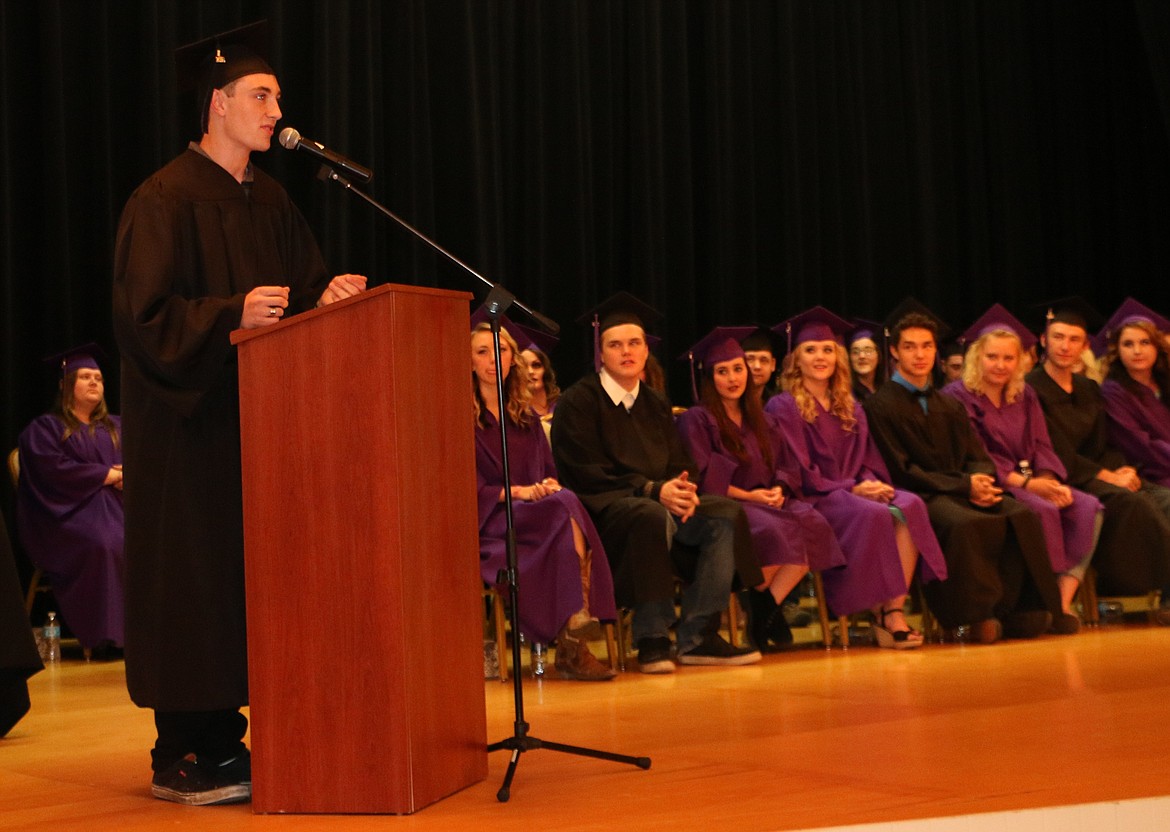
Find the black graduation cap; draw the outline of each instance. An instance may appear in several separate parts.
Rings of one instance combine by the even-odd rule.
[[[76,346],[57,354],[45,357],[42,361],[53,368],[61,374],[62,378],[75,371],[83,368],[100,370],[99,361],[104,360],[106,355],[103,349],[96,343],[92,342]]]
[[[215,35],[179,48],[175,51],[176,73],[180,93],[184,98],[184,103],[197,107],[201,135],[208,131],[208,113],[212,92],[229,84],[233,81],[250,74],[275,74],[265,57],[268,52],[268,29],[266,20],[261,20],[233,30]]]
[[[1049,323],[1061,323],[1082,328],[1088,333],[1103,326],[1105,318],[1081,296],[1071,296],[1035,304],[1032,309],[1038,322],[1037,331],[1044,331]]]
[[[600,343],[601,335],[610,328],[625,324],[633,324],[639,326],[647,337],[648,345],[651,338],[650,332],[663,318],[661,313],[627,291],[620,291],[594,307],[576,319],[576,323],[593,327],[594,355],[595,372],[600,369]]]
[[[887,315],[884,324],[887,334],[891,333],[906,316],[912,313],[920,314],[933,321],[937,329],[936,341],[942,341],[950,331],[950,327],[933,311],[913,297],[907,297]]]
[[[748,336],[742,339],[740,343],[745,352],[768,352],[775,356],[779,354],[779,346],[775,335],[770,328],[756,327]]]

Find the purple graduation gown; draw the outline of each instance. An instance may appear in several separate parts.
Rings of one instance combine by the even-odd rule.
[[[1028,460],[1034,473],[1051,473],[1064,483],[1068,472],[1053,448],[1042,409],[1035,391],[1026,385],[1022,395],[1014,401],[997,408],[986,396],[969,391],[960,380],[945,386],[942,392],[960,401],[968,412],[972,425],[996,467],[997,480],[1002,487],[1021,460]],[[1050,562],[1055,573],[1064,573],[1075,566],[1093,551],[1096,520],[1103,507],[1096,497],[1074,488],[1072,505],[1061,509],[1042,497],[1019,487],[1005,487],[1006,491],[1040,516]]]
[[[755,550],[761,565],[797,564],[806,565],[814,572],[845,565],[846,559],[828,522],[808,503],[801,500],[799,470],[780,435],[774,419],[766,414],[775,461],[771,469],[766,465],[756,435],[749,429],[741,426],[740,433],[747,457],[746,461],[740,459],[724,446],[715,417],[703,406],[694,406],[680,416],[676,423],[683,443],[699,468],[699,492],[726,496],[729,485],[746,490],[783,486],[786,498],[780,509],[748,501],[739,501],[747,516]]]
[[[591,554],[590,615],[603,620],[616,620],[612,575],[604,548],[592,522],[576,494],[564,489],[537,501],[512,501],[519,574],[519,620],[522,633],[532,641],[547,643],[552,641],[570,617],[583,607],[580,561],[575,551],[570,518],[581,527]],[[485,413],[490,428],[475,427],[478,504],[482,580],[494,585],[499,571],[506,567],[505,508],[499,497],[504,483],[498,421],[489,413]],[[526,429],[508,424],[509,474],[513,485],[530,485],[545,478],[557,476],[551,450],[540,421],[534,413]]]
[[[1100,386],[1108,418],[1110,443],[1120,450],[1125,459],[1137,467],[1142,478],[1170,488],[1170,408],[1148,388],[1140,384],[1135,392],[1114,379],[1108,379]]]
[[[32,562],[48,575],[63,618],[84,648],[91,648],[106,640],[122,647],[124,640],[124,527],[122,491],[103,484],[111,467],[122,462],[121,444],[116,447],[106,427],[97,424],[92,435],[84,424],[62,442],[65,425],[56,415],[45,414],[32,421],[19,436],[20,472],[17,500],[17,525],[20,539]],[[120,418],[112,415],[111,419],[121,436]]]
[[[868,609],[907,592],[895,535],[895,519],[888,505],[853,494],[851,489],[865,479],[891,483],[888,472],[869,432],[866,416],[860,405],[854,402],[855,430],[845,431],[839,419],[818,405],[818,416],[811,425],[801,416],[793,397],[787,393],[769,400],[765,410],[776,417],[781,430],[800,463],[804,493],[834,529],[848,559],[848,567],[824,573],[822,577],[831,606],[838,613],[850,613]],[[924,582],[943,580],[948,576],[945,560],[921,497],[897,488],[891,505],[902,513],[919,555],[919,575]]]

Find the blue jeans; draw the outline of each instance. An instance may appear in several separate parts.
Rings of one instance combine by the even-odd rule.
[[[701,642],[713,618],[727,606],[735,570],[734,551],[734,522],[729,518],[703,515],[701,504],[699,509],[686,523],[679,523],[675,517],[669,516],[668,535],[673,541],[698,548],[699,554],[692,582],[684,587],[682,595],[682,617],[676,631],[678,653],[686,653]],[[675,616],[673,601],[668,600],[641,603],[635,608],[631,630],[634,641],[651,637],[667,637]]]

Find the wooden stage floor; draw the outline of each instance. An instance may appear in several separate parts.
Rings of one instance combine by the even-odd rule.
[[[509,804],[498,804],[495,795],[508,760],[502,751],[490,755],[489,779],[408,817],[364,816],[255,816],[247,805],[191,809],[150,798],[147,749],[154,738],[151,714],[133,707],[125,693],[123,665],[69,661],[32,679],[33,710],[0,745],[0,830],[21,830],[314,830],[480,830],[490,823],[554,830],[789,830],[1146,798],[1170,794],[1170,727],[1170,629],[1128,624],[1086,631],[1077,636],[991,646],[937,645],[903,653],[859,646],[847,651],[806,650],[766,658],[761,665],[732,669],[686,668],[667,678],[625,673],[611,684],[525,681],[526,713],[535,737],[653,758],[649,771],[542,750],[523,754]],[[512,686],[485,681],[490,741],[512,734]],[[1031,822],[1028,829],[1056,828]]]

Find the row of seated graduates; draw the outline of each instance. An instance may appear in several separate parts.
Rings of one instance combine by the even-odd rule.
[[[820,324],[835,319],[835,324],[830,335],[844,359],[846,375],[852,370],[852,388],[858,400],[866,398],[876,386],[876,380],[884,375],[882,358],[886,354],[896,361],[897,349],[887,354],[890,326],[911,311],[928,316],[938,327],[934,333],[937,341],[945,330],[938,319],[911,299],[890,316],[885,327],[866,321],[845,322],[823,309],[813,310],[775,327],[773,332],[758,328],[719,328],[688,351],[694,367],[723,364],[726,357],[712,353],[711,348],[724,341],[735,340],[740,342],[740,354],[731,358],[750,369],[755,390],[765,401],[776,395],[775,373],[777,349],[777,333],[788,333],[790,341],[794,326],[804,323]],[[1070,476],[1070,470],[1087,466],[1070,464],[1061,470],[1059,461],[1032,477],[1032,488],[1042,486],[1043,497],[1030,493],[1029,482],[1025,481],[1018,489],[1007,489],[1019,499],[1039,498],[1030,501],[1040,509],[1050,505],[1065,512],[1073,503],[1058,507],[1053,501],[1067,502],[1071,492],[1078,492],[1080,515],[1089,519],[1075,527],[1080,530],[1068,541],[1071,552],[1065,552],[1060,559],[1049,558],[1055,570],[1071,557],[1074,561],[1066,565],[1081,568],[1078,572],[1070,569],[1055,573],[1060,596],[1056,604],[1051,601],[1052,591],[1033,594],[1049,596],[1049,602],[1037,606],[1050,608],[1040,615],[1028,614],[1011,617],[1017,626],[1009,629],[1009,634],[1034,635],[1053,626],[1057,632],[1075,632],[1079,624],[1071,610],[1072,597],[1083,578],[1092,546],[1085,552],[1085,538],[1096,544],[1097,532],[1101,531],[1101,546],[1112,551],[1119,551],[1118,538],[1125,540],[1124,530],[1133,528],[1132,522],[1108,522],[1104,530],[1094,529],[1097,519],[1103,516],[1100,503],[1061,482],[1061,488],[1052,488],[1050,484]],[[1116,345],[1125,343],[1122,333],[1131,323],[1144,322],[1161,335],[1156,335],[1161,365],[1165,365],[1165,332],[1170,325],[1149,310],[1133,301],[1127,301],[1095,338],[1090,338],[1091,320],[1097,315],[1082,300],[1072,299],[1056,305],[1044,305],[1044,320],[1039,327],[1048,336],[1048,328],[1073,331],[1073,345],[1087,349],[1092,342],[1096,343],[1098,352],[1104,352],[1112,343],[1111,367],[1126,368],[1126,353]],[[987,339],[994,333],[997,338],[1007,337],[1016,341],[1017,382],[1022,378],[1034,356],[1037,341],[1017,319],[997,304],[955,342],[960,346],[943,354],[936,367],[932,360],[932,368],[940,373],[945,369],[960,372],[962,362],[949,360],[966,352],[967,363],[973,372],[978,369]],[[1087,467],[1092,471],[1091,480],[1104,486],[1110,497],[1123,497],[1138,492],[1138,497],[1125,500],[1101,500],[1118,504],[1110,508],[1109,514],[1133,520],[1135,510],[1145,529],[1154,529],[1161,539],[1166,539],[1165,509],[1150,511],[1151,506],[1158,507],[1158,486],[1156,482],[1134,478],[1137,484],[1118,485],[1106,480],[1125,478],[1132,467],[1116,463],[1119,458],[1109,445],[1107,434],[1103,444],[1114,464],[1110,467],[1090,463]],[[519,334],[524,345],[523,351],[517,349],[518,364],[523,364],[531,395],[532,408],[540,415],[541,422],[547,428],[555,411],[559,390],[549,357],[554,340],[511,322],[505,324]],[[1126,595],[1137,595],[1160,589],[1165,584],[1167,547],[1144,547],[1153,553],[1146,564],[1131,563],[1133,558],[1105,558],[1101,577],[1109,592]],[[901,629],[884,614],[893,610],[879,604],[876,610],[871,607],[879,641],[895,647],[917,646],[921,642],[919,634],[909,628]],[[1032,385],[1043,380],[1039,374],[1048,375],[1046,368],[1056,369],[1053,362],[1062,363],[1076,373],[1082,373],[1087,365],[1091,369],[1095,363],[1078,348],[1072,360],[1064,361],[1070,354],[1068,349],[1063,347],[1054,360],[1050,349],[1042,366],[1037,366],[1029,378]],[[1003,632],[994,616],[988,616],[994,623],[989,624],[985,618],[970,622],[957,622],[953,615],[949,619],[955,626],[950,629],[961,634],[965,631],[978,640],[995,641]],[[769,647],[782,647],[791,642],[791,634],[785,624],[771,625],[776,638],[770,639],[768,629],[760,626],[761,622],[753,615],[752,635],[757,644]],[[1091,423],[1094,443],[1102,444],[1103,409],[1089,406],[1088,411],[1092,418],[1074,420]],[[1066,425],[1060,424],[1059,429],[1061,455],[1076,462],[1081,455],[1075,445],[1070,448]],[[965,390],[961,378],[950,382],[949,394],[956,395]],[[768,605],[752,603],[753,613],[762,609],[764,622],[776,609],[769,610]],[[642,375],[650,383],[654,382],[653,364]],[[925,563],[928,572],[936,581],[941,571]],[[1161,622],[1166,616],[1160,608],[1155,618]],[[1043,437],[1048,448],[1055,452],[1050,438]],[[1084,395],[1073,396],[1070,390],[1068,399],[1084,400]],[[970,374],[975,386],[979,386],[978,374]],[[890,635],[902,635],[902,639],[891,643]],[[1009,479],[1012,472],[1000,473],[1000,479]],[[1060,549],[1061,540],[1057,539],[1051,548]],[[798,485],[790,491],[798,496],[801,489]],[[696,446],[693,441],[688,443],[693,456]],[[789,500],[790,506],[800,504],[800,499]],[[746,504],[753,502],[750,496],[742,495]],[[850,570],[837,568],[831,575]],[[1085,410],[1073,400],[1074,409]],[[1057,332],[1057,337],[1063,339],[1067,333]],[[804,570],[797,573],[799,579],[807,569],[807,561]],[[1148,468],[1144,459],[1139,461],[1144,469]],[[794,591],[797,582],[789,581]],[[1053,540],[1050,527],[1047,538]],[[790,345],[788,354],[795,358]],[[940,599],[940,606],[947,606],[944,600]],[[1091,611],[1095,613],[1096,605],[1094,601]],[[1090,609],[1086,606],[1086,613],[1091,617]],[[791,367],[795,363],[791,360],[786,363]]]

